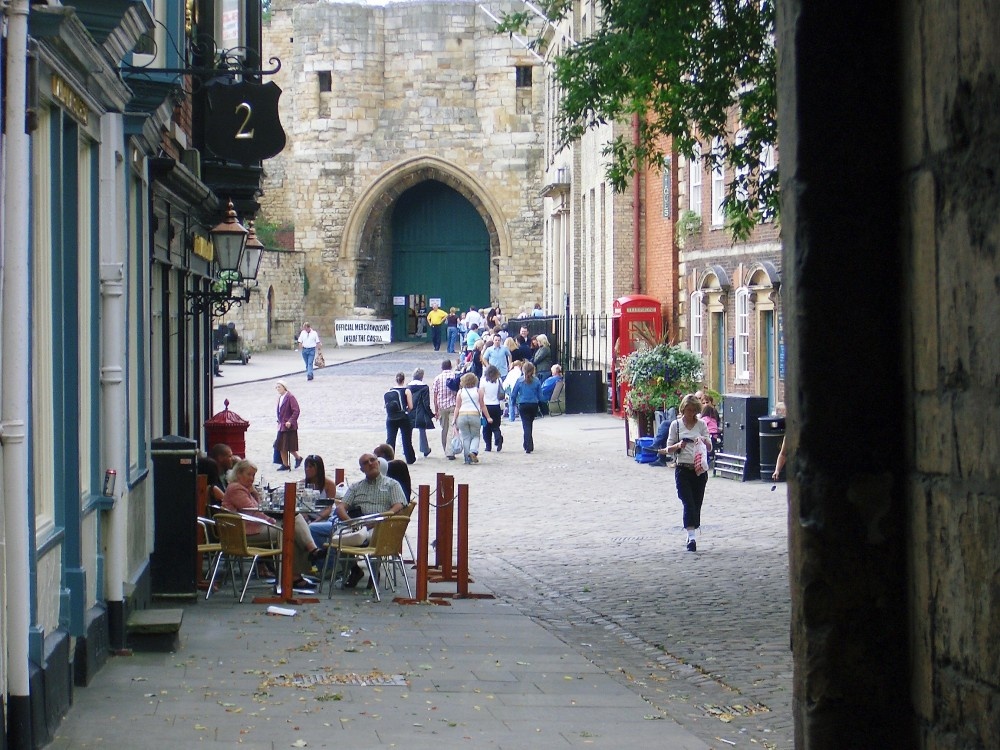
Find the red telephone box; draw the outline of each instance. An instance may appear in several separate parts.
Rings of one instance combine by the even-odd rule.
[[[612,413],[624,417],[623,404],[627,389],[627,384],[618,382],[617,363],[619,358],[626,356],[637,349],[648,347],[648,341],[659,342],[663,335],[661,305],[660,301],[652,297],[641,295],[629,295],[614,300],[612,319],[612,353],[614,362],[611,372],[611,391]]]

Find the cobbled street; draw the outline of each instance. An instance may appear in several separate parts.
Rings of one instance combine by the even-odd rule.
[[[672,469],[637,464],[626,455],[623,421],[604,414],[549,417],[535,422],[535,452],[527,456],[521,448],[521,425],[504,421],[504,452],[482,453],[479,466],[445,459],[437,429],[428,435],[433,453],[410,468],[414,483],[434,486],[436,472],[448,472],[470,487],[470,569],[474,580],[532,617],[574,649],[714,747],[718,738],[744,746],[793,748],[787,540],[787,503],[784,485],[710,478],[696,554],[686,551]],[[360,479],[356,458],[385,439],[382,394],[397,373],[424,367],[429,385],[445,356],[426,345],[320,369],[311,383],[302,372],[284,378],[301,405],[300,454],[321,454],[329,471],[341,466],[351,481]],[[278,473],[269,461],[275,428],[275,380],[229,384],[217,383],[216,410],[228,399],[232,410],[250,422],[246,449],[268,484],[302,477],[302,472]],[[287,351],[288,371],[301,370],[301,358]]]

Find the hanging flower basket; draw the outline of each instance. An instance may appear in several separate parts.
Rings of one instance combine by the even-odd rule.
[[[653,434],[653,427],[655,412],[677,407],[684,395],[698,389],[702,373],[702,363],[699,357],[686,349],[665,344],[660,344],[647,349],[638,350],[618,360],[619,380],[629,386],[623,404],[626,415],[635,421],[640,436]]]

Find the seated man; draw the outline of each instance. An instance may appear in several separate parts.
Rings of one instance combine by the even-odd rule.
[[[655,435],[653,443],[650,448],[654,450],[666,447],[667,439],[671,423],[677,418],[677,411],[675,407],[671,407],[665,414],[665,418],[660,424]],[[650,466],[667,466],[667,461],[665,455],[660,455],[656,460],[648,464]]]
[[[323,510],[314,522],[309,525],[309,530],[317,546],[322,547],[332,539],[338,526],[351,519],[350,509],[355,509],[363,515],[369,515],[379,513],[396,513],[409,503],[399,482],[380,473],[378,458],[372,454],[366,453],[359,458],[359,465],[365,476],[364,480],[352,484],[348,489],[343,499]],[[364,573],[356,565],[345,585],[353,587]],[[362,544],[367,541],[367,534],[363,534],[356,539],[344,536],[340,539],[346,543]]]
[[[227,444],[219,443],[212,446],[207,456],[200,456],[197,463],[197,470],[199,474],[205,474],[208,479],[209,505],[221,505],[228,482],[228,473],[235,463],[235,458],[231,449]]]
[[[543,401],[541,405],[541,412],[546,415],[550,414],[557,415],[564,413],[565,398],[563,370],[559,364],[553,364],[551,368],[551,375],[542,383],[542,393]]]
[[[360,456],[359,465],[365,476],[364,480],[351,485],[342,501],[335,505],[336,523],[347,522],[351,518],[350,511],[355,509],[363,515],[369,515],[381,513],[397,513],[410,503],[398,481],[381,474],[378,458],[370,452]],[[344,583],[345,588],[354,588],[364,575],[362,568],[355,563]],[[344,543],[364,544],[367,540],[367,534],[364,540],[351,540],[341,537]]]

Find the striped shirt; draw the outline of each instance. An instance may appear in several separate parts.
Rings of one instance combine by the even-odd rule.
[[[453,409],[456,403],[457,393],[447,387],[446,381],[455,374],[453,370],[444,370],[433,380],[432,385],[433,403],[438,413],[444,412]]]

